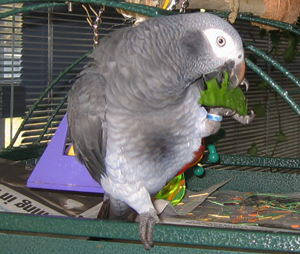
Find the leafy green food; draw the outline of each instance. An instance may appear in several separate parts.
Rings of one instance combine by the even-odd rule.
[[[247,153],[252,156],[257,156],[258,154],[258,147],[256,143],[252,143],[251,147],[247,150]]]
[[[214,78],[206,82],[207,86],[207,90],[203,90],[200,97],[199,102],[200,104],[211,107],[221,107],[228,108],[232,110],[236,110],[238,114],[243,115],[243,116],[247,115],[247,105],[245,97],[240,87],[234,89],[228,90],[229,82],[229,76],[228,72],[224,72],[225,76],[224,80],[220,86],[217,81],[217,78]]]
[[[260,102],[259,104],[255,104],[253,107],[254,112],[257,117],[265,117],[266,113],[264,108],[261,104]]]

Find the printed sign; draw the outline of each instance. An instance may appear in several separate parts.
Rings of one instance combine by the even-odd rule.
[[[7,212],[22,213],[38,215],[53,215],[66,216],[36,201],[4,185],[0,184],[0,212]]]

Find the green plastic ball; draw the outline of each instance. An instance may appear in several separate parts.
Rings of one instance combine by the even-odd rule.
[[[194,174],[197,176],[202,176],[204,174],[204,170],[203,167],[198,166],[198,167],[194,169]]]

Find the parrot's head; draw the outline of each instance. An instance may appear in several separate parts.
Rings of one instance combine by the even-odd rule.
[[[209,76],[208,80],[216,76],[221,76],[225,70],[230,74],[229,85],[229,89],[235,88],[244,81],[245,69],[244,52],[242,40],[237,31],[226,21],[212,14],[206,13],[196,13],[184,18],[183,27],[186,27],[182,33],[181,41],[182,49],[181,51],[182,57],[186,61],[183,65],[187,68],[184,71],[186,80],[192,81],[202,77]]]

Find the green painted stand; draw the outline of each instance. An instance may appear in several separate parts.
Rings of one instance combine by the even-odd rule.
[[[77,218],[55,217],[14,214],[8,213],[0,213],[0,253],[20,253],[24,254],[41,253],[69,254],[92,253],[147,253],[141,244],[139,239],[137,223],[109,221]],[[281,253],[300,252],[300,234],[263,232],[257,231],[232,229],[196,227],[184,226],[157,225],[154,234],[155,247],[149,253],[251,253],[268,253],[277,251]],[[250,191],[254,189],[261,192],[281,193],[295,191],[300,192],[300,176],[288,174],[228,171],[211,170],[207,169],[204,177],[198,178],[192,173],[187,175],[188,188],[195,190],[202,189],[233,176],[236,177],[231,181],[221,189],[231,189],[241,191]]]

